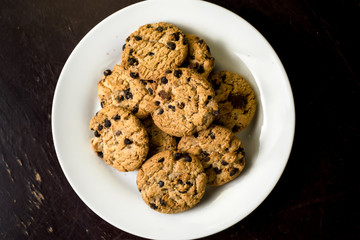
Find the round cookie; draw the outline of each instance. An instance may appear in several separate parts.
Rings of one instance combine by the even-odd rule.
[[[148,134],[149,142],[149,150],[147,158],[149,158],[157,153],[167,150],[176,150],[177,146],[177,143],[175,137],[171,136],[166,133],[162,131],[154,124],[152,119],[151,118],[147,118],[143,120],[142,121],[142,122]]]
[[[146,80],[157,80],[166,70],[175,68],[181,65],[185,59],[188,53],[188,43],[182,31],[174,25],[168,23],[161,22],[157,23],[144,25],[130,35],[126,40],[121,58],[121,66],[135,73],[138,73],[140,78]]]
[[[161,82],[159,82],[154,99],[157,108],[152,114],[153,121],[161,130],[173,136],[180,137],[193,134],[193,133],[207,128],[212,122],[214,118],[218,113],[218,107],[214,97],[214,91],[208,81],[204,79],[193,70],[188,68],[180,68],[168,71],[161,77]]]
[[[91,144],[94,150],[100,158],[102,158],[106,163],[123,172],[130,171],[138,169],[146,158],[148,151],[148,138],[146,130],[138,118],[137,118],[129,111],[118,106],[110,105],[103,108],[91,119],[89,128],[94,131],[94,138],[91,139]]]
[[[207,79],[211,71],[214,69],[215,65],[215,61],[214,57],[211,56],[210,48],[209,47],[204,40],[195,35],[191,34],[185,34],[186,38],[188,41],[189,50],[188,51],[188,55],[183,65],[181,66],[186,67],[193,69],[202,76],[206,79]]]
[[[220,112],[215,121],[217,124],[222,125],[230,129],[235,133],[238,132],[244,128],[250,123],[253,118],[256,111],[256,98],[253,90],[248,82],[239,74],[228,71],[219,71],[213,73],[209,76],[209,80],[211,83],[215,91],[215,98],[218,103]]]
[[[245,165],[245,152],[241,141],[227,128],[213,124],[207,129],[190,136],[182,137],[178,145],[178,151],[184,152],[195,155],[200,159],[208,178],[208,184],[214,186],[220,186],[236,178],[242,171]]]
[[[144,118],[148,116],[155,108],[153,99],[157,84],[155,81],[150,80],[148,81],[140,79],[138,75],[124,69],[120,66],[116,65],[112,72],[108,70],[104,72],[104,77],[99,81],[97,85],[98,91],[98,96],[102,107],[107,106],[112,104],[118,106],[125,108],[131,111],[136,117],[140,118]]]
[[[153,156],[144,163],[137,174],[137,185],[144,201],[153,209],[162,213],[176,213],[185,211],[195,206],[202,198],[205,192],[207,179],[202,166],[197,157],[188,154],[184,154],[174,151],[163,151]]]

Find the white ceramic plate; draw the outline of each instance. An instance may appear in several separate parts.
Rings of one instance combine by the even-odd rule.
[[[55,92],[52,113],[52,128],[55,147],[58,158],[65,175],[73,188],[82,200],[98,215],[111,224],[132,234],[148,238],[165,239],[184,239],[204,237],[215,233],[227,228],[241,220],[254,210],[269,194],[277,182],[285,167],[290,153],[294,135],[295,115],[292,93],[284,68],[273,49],[260,33],[239,16],[225,9],[210,3],[194,0],[173,1],[163,0],[155,0],[134,4],[115,13],[101,22],[86,35],[72,52],[62,71]],[[258,108],[254,120],[239,136],[243,141],[247,155],[247,164],[243,173],[236,180],[217,188],[209,188],[201,202],[194,209],[178,214],[168,215],[159,213],[151,209],[144,203],[136,186],[136,172],[120,173],[108,166],[93,153],[90,143],[93,133],[88,130],[89,121],[100,107],[97,97],[97,83],[101,78],[104,70],[111,69],[115,64],[120,62],[122,47],[127,36],[141,25],[161,21],[173,23],[186,32],[196,34],[206,40],[216,60],[216,70],[228,70],[240,73],[246,77],[254,88],[258,101]]]

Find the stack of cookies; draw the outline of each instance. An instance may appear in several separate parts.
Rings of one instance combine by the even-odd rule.
[[[202,199],[207,186],[220,186],[236,178],[242,171],[245,165],[245,154],[242,142],[234,135],[249,124],[256,112],[256,100],[255,95],[249,84],[241,75],[227,71],[214,71],[215,61],[206,42],[195,35],[187,34],[172,24],[161,22],[141,26],[126,39],[120,63],[111,70],[106,70],[103,77],[98,84],[98,95],[102,109],[91,119],[90,128],[94,133],[91,143],[95,153],[108,164],[122,172],[138,170],[137,185],[144,201],[153,209],[163,213],[178,213],[193,207]]]

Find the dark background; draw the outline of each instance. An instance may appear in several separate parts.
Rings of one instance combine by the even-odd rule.
[[[287,167],[275,188],[265,201],[245,219],[231,227],[205,239],[360,239],[360,212],[359,145],[360,131],[359,105],[360,101],[359,58],[360,1],[342,0],[334,1],[286,0],[282,1],[260,0],[237,1],[231,0],[212,0],[216,3],[240,15],[261,32],[277,52],[288,74],[294,95],[296,111],[296,128],[294,144]],[[98,217],[82,202],[69,185],[60,167],[54,149],[51,130],[51,109],[54,91],[61,70],[70,53],[86,33],[107,16],[137,1],[64,0],[60,1],[38,0],[0,0],[0,239],[142,239],[115,228]]]

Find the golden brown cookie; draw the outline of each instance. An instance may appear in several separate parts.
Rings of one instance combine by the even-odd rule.
[[[161,80],[157,87],[156,94],[154,98],[154,102],[157,108],[152,114],[153,121],[160,129],[170,135],[180,137],[193,134],[193,133],[207,128],[212,122],[216,114],[218,114],[218,107],[214,97],[214,91],[208,81],[204,79],[192,69],[186,68],[179,68],[171,71],[167,71],[161,78]]]
[[[254,116],[256,111],[256,99],[255,94],[249,83],[239,74],[228,71],[218,71],[212,73],[209,77],[209,81],[210,81],[215,91],[215,98],[218,103],[220,113],[217,117],[215,121],[217,124],[222,125],[230,129],[235,133],[238,132],[244,128],[250,123]]]
[[[171,136],[166,133],[162,131],[154,124],[152,119],[150,117],[143,120],[142,121],[143,124],[148,134],[149,140],[149,152],[147,158],[149,158],[155,154],[166,150],[176,150],[177,146],[177,143],[175,137]]]
[[[218,186],[222,185],[236,178],[242,171],[245,165],[245,154],[243,146],[240,140],[228,129],[224,127],[215,125],[212,125],[207,129],[190,136],[182,137],[178,145],[178,151],[184,152],[195,155],[200,159],[208,178],[208,185]]]
[[[120,66],[116,65],[113,69],[113,71],[106,71],[103,78],[99,81],[97,85],[98,89],[98,96],[102,107],[107,106],[113,104],[113,105],[122,107],[129,110],[139,118],[146,118],[155,108],[153,99],[157,84],[155,81],[150,80],[146,81],[139,78],[138,74],[134,74]]]
[[[91,119],[89,128],[94,131],[94,138],[91,139],[91,144],[94,150],[100,158],[102,158],[106,163],[123,172],[135,170],[139,168],[147,156],[148,150],[148,138],[146,130],[138,118],[137,118],[129,111],[118,106],[110,105],[103,108]]]
[[[185,34],[187,41],[188,39],[189,50],[188,55],[185,61],[182,66],[187,67],[193,69],[203,77],[207,79],[211,71],[214,69],[215,65],[215,61],[214,57],[211,56],[210,48],[204,40],[195,35],[191,34]]]
[[[137,185],[144,201],[153,209],[162,213],[176,213],[185,211],[195,206],[202,198],[205,192],[206,184],[206,175],[200,161],[194,156],[190,154],[184,154],[174,151],[164,151],[153,156],[144,163],[138,173],[137,178]]]
[[[126,39],[126,43],[123,48],[123,52],[121,58],[121,66],[135,74],[139,74],[140,79],[149,80],[157,80],[166,70],[178,67],[183,63],[188,53],[188,43],[182,31],[174,25],[168,23],[160,22],[159,23],[147,24],[142,26],[134,32]]]

